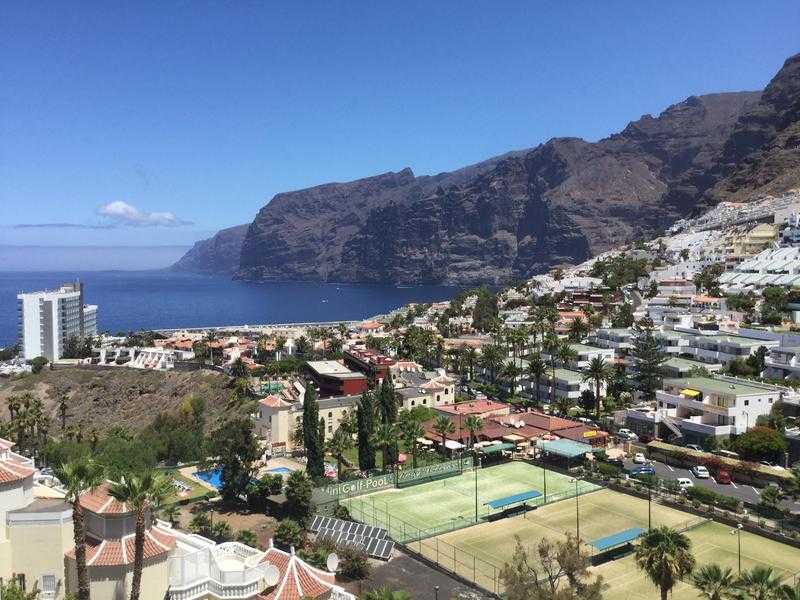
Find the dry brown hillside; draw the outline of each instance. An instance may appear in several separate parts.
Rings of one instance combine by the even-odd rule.
[[[193,395],[202,396],[206,401],[207,423],[211,423],[225,408],[231,393],[228,376],[212,371],[174,372],[145,371],[123,368],[96,370],[69,368],[43,372],[11,380],[0,379],[0,418],[8,419],[7,400],[9,396],[32,392],[44,401],[46,414],[52,419],[52,428],[60,426],[58,402],[63,393],[68,393],[67,425],[82,425],[84,430],[96,428],[100,433],[114,426],[122,426],[134,429],[145,428],[160,412],[176,410],[185,399]]]

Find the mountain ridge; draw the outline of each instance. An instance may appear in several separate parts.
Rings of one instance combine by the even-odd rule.
[[[401,283],[500,284],[530,276],[559,264],[580,262],[611,247],[650,234],[707,205],[755,194],[781,191],[800,182],[800,159],[797,155],[800,121],[800,54],[788,59],[763,92],[730,92],[688,97],[654,116],[644,115],[618,132],[594,143],[572,137],[551,139],[533,148],[510,152],[451,172],[417,176],[408,168],[344,183],[330,183],[276,195],[256,216],[243,235],[238,269],[230,259],[231,244],[207,243],[189,264],[217,268],[211,255],[205,262],[199,257],[221,245],[229,252],[224,271],[239,279]]]

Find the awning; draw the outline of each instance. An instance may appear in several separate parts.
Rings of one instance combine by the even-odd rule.
[[[547,441],[538,443],[538,448],[545,452],[568,458],[573,458],[593,452],[597,450],[588,444],[565,439],[560,439],[555,441]]]
[[[680,390],[680,394],[689,397],[699,397],[702,393],[699,391],[688,388],[687,388]]]
[[[526,440],[526,438],[522,436],[515,434],[510,434],[509,435],[505,435],[502,439],[507,442],[511,442],[514,443],[524,441]]]
[[[422,445],[429,446],[434,444],[434,442],[425,438],[421,437],[416,439],[417,443],[421,444]]]
[[[515,444],[511,443],[505,443],[501,444],[496,444],[480,448],[480,452],[484,454],[492,454],[499,453],[503,451],[513,450],[515,448]]]
[[[445,443],[445,448],[453,450],[461,449],[464,448],[464,445],[454,440],[446,440]]]

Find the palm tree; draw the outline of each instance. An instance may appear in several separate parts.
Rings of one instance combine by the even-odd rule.
[[[128,504],[133,507],[136,519],[134,545],[134,563],[131,587],[130,600],[138,600],[140,595],[144,555],[144,547],[146,528],[146,519],[148,511],[158,507],[170,493],[170,484],[162,474],[151,471],[147,471],[139,475],[123,476],[119,482],[112,483],[109,489],[109,495],[119,502]]]
[[[661,600],[667,600],[668,595],[677,582],[691,573],[695,564],[695,560],[691,552],[691,542],[686,535],[666,526],[662,526],[646,532],[640,540],[636,550],[635,557],[637,565],[660,590]]]
[[[399,590],[393,590],[387,586],[383,586],[369,591],[360,598],[360,600],[411,600],[411,595],[406,591],[401,589]]]
[[[511,394],[512,398],[516,393],[516,382],[518,377],[521,373],[520,369],[518,368],[513,359],[504,365],[502,372],[502,376],[510,382]]]
[[[578,358],[578,353],[573,349],[569,343],[561,344],[557,351],[559,360],[564,368],[569,368],[570,363]]]
[[[440,415],[435,418],[433,425],[433,430],[441,436],[442,453],[445,454],[446,448],[446,436],[455,432],[455,426],[452,420],[448,417],[444,415]]]
[[[393,424],[383,422],[377,426],[374,432],[374,442],[378,447],[382,449],[382,469],[386,470],[389,459],[389,449],[396,444],[396,430]]]
[[[692,584],[698,591],[701,597],[707,600],[725,600],[730,597],[733,592],[734,584],[734,579],[731,568],[723,568],[716,564],[708,564],[703,566],[696,572],[692,576]]]
[[[421,424],[416,420],[412,418],[407,418],[399,421],[400,436],[406,449],[411,453],[412,459],[412,467],[416,469],[417,463],[418,439],[425,435],[425,431]]]
[[[559,338],[554,334],[549,334],[544,339],[542,344],[544,349],[548,354],[550,359],[551,376],[550,389],[550,400],[551,404],[555,404],[555,380],[556,358],[561,345]]]
[[[778,600],[782,591],[780,576],[776,575],[772,567],[756,566],[749,570],[742,572],[737,582],[737,588],[742,591],[748,600]]]
[[[474,368],[476,363],[478,359],[478,355],[477,351],[474,347],[470,347],[467,351],[466,359],[467,361],[469,372],[469,379],[471,382],[474,378]]]
[[[600,356],[594,356],[591,360],[588,366],[583,373],[583,381],[593,381],[595,386],[595,417],[599,420],[600,412],[600,398],[601,384],[611,376],[611,371],[604,359]]]
[[[161,516],[165,519],[174,527],[178,524],[178,519],[180,514],[180,510],[177,504],[168,504],[161,508],[160,512]]]
[[[793,588],[790,584],[781,585],[780,594],[778,597],[781,600],[800,600],[800,581],[798,581]]]
[[[339,481],[342,481],[344,462],[343,458],[346,452],[354,446],[351,435],[347,432],[347,427],[340,427],[336,431],[327,444],[327,449],[337,461],[337,477]]]
[[[61,394],[59,401],[58,408],[62,432],[66,429],[67,406],[67,394]]]
[[[587,324],[582,317],[576,317],[569,326],[569,339],[574,342],[580,342],[588,332],[589,328]]]
[[[465,428],[469,431],[470,435],[470,442],[473,447],[476,440],[476,433],[482,430],[484,426],[482,419],[476,415],[470,415],[465,418],[464,424]]]
[[[535,384],[536,401],[537,407],[541,407],[541,393],[540,388],[541,380],[547,371],[547,367],[544,362],[539,356],[535,356],[529,363],[528,369],[529,377],[534,380]],[[526,401],[526,409],[528,408]]]
[[[505,354],[502,348],[496,344],[490,344],[483,348],[481,356],[481,365],[490,372],[490,379],[492,383],[495,383],[498,369],[502,366]]]
[[[73,512],[73,524],[78,587],[77,596],[78,600],[90,600],[90,590],[88,574],[86,564],[86,519],[84,509],[80,500],[81,495],[96,488],[103,481],[103,470],[96,462],[83,458],[62,464],[54,469],[55,475],[61,482],[65,490],[65,501],[71,504]]]

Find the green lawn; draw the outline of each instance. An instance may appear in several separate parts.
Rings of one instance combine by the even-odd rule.
[[[475,471],[469,471],[460,475],[400,489],[391,489],[342,501],[356,519],[389,529],[393,539],[404,540],[420,537],[429,537],[437,533],[467,526],[475,523]],[[484,502],[518,493],[534,490],[544,494],[544,472],[542,468],[522,462],[511,462],[500,465],[483,468],[477,471],[478,496],[478,513],[481,520],[490,513]],[[552,471],[547,471],[547,500],[551,503],[555,498],[574,494],[574,487],[569,477]],[[592,483],[580,482],[580,492],[597,489]]]
[[[195,481],[182,475],[175,469],[173,470],[165,470],[164,473],[171,481],[173,479],[178,480],[190,486],[191,489],[188,495],[180,496],[177,494],[177,490],[167,498],[165,504],[169,504],[179,502],[190,502],[204,495],[208,494],[209,490],[199,484]]]

